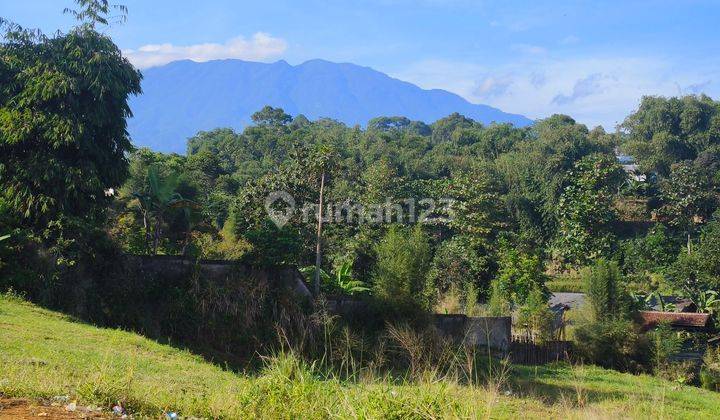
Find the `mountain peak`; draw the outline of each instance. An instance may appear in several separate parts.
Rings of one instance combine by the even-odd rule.
[[[424,90],[410,83],[398,80],[371,68],[348,63],[337,63],[315,58],[293,67],[282,59],[273,63],[261,63],[239,60],[218,60],[199,63],[188,60],[178,61],[146,71],[143,83],[143,95],[130,99],[134,117],[129,122],[129,131],[136,146],[146,146],[158,151],[184,153],[187,139],[201,130],[209,130],[220,127],[229,127],[239,130],[251,123],[250,115],[267,105],[282,108],[291,115],[303,114],[311,120],[323,117],[332,118],[350,125],[365,125],[370,119],[380,116],[400,116],[431,123],[454,112],[459,113],[483,123],[498,122],[509,122],[519,126],[530,125],[532,121],[520,115],[509,114],[488,106],[472,104],[458,95],[440,89]]]

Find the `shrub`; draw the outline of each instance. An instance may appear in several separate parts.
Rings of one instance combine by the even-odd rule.
[[[594,266],[584,269],[581,273],[581,277],[585,290],[592,320],[597,321],[603,321],[617,319],[628,319],[630,314],[631,302],[630,298],[624,289],[624,282],[622,276],[616,263],[601,259],[596,262]]]
[[[665,323],[661,323],[652,331],[648,335],[651,344],[652,354],[653,369],[658,370],[670,363],[670,357],[679,352],[681,349],[683,341],[677,332],[673,331],[669,325]]]
[[[671,357],[681,351],[684,340],[680,333],[672,330],[669,324],[661,323],[652,331],[647,334],[649,340],[652,357],[652,366],[653,372],[656,376],[682,384],[687,384],[693,381],[695,377],[695,369],[696,365],[691,361],[679,362],[671,360]]]
[[[703,365],[700,372],[700,378],[701,386],[706,389],[716,391],[720,391],[720,347],[709,347],[706,352],[703,359],[704,364]]]
[[[720,392],[720,371],[710,369],[706,366],[702,366],[700,373],[700,381],[702,388],[713,391]]]
[[[647,341],[639,332],[634,324],[628,320],[616,319],[611,320],[580,322],[574,332],[576,341],[576,350],[581,359],[603,367],[633,372],[642,371],[647,362],[648,348]]]
[[[535,342],[542,342],[552,339],[553,329],[554,315],[548,306],[546,297],[541,290],[536,288],[529,295],[524,305],[520,307],[517,321],[516,323],[523,326]]]
[[[712,222],[705,227],[697,244],[691,243],[681,251],[676,260],[667,270],[667,281],[671,287],[689,297],[699,307],[702,299],[701,294],[709,290],[720,290],[720,253],[720,223]]]
[[[647,364],[648,348],[647,339],[640,334],[637,327],[630,319],[632,307],[631,299],[624,289],[622,277],[616,263],[600,259],[593,266],[586,268],[581,274],[587,297],[585,319],[580,321],[575,331],[576,344],[580,357],[587,361],[605,367],[629,371],[639,371]]]
[[[444,295],[450,293],[458,293],[464,302],[470,289],[474,288],[476,292],[485,295],[487,291],[490,268],[488,256],[477,248],[467,236],[459,235],[445,241],[440,245],[435,253],[427,278],[426,289],[426,294],[431,303],[445,299]]]
[[[623,268],[626,273],[640,273],[649,272],[656,273],[661,272],[673,263],[683,242],[679,238],[672,235],[664,225],[658,224],[649,230],[646,236],[622,242]]]
[[[493,293],[497,293],[501,295],[503,299],[509,302],[514,306],[520,306],[525,304],[530,294],[534,291],[539,291],[543,296],[547,297],[549,293],[545,285],[547,277],[544,273],[544,267],[542,262],[538,256],[534,255],[529,255],[507,246],[502,251],[500,257],[500,267],[498,276],[493,283]]]
[[[691,384],[695,380],[696,372],[696,364],[692,361],[684,361],[680,362],[673,362],[667,363],[655,368],[654,373],[657,376],[667,380],[675,382],[682,385]]]
[[[394,225],[389,230],[380,243],[376,246],[377,260],[373,277],[374,281],[373,290],[376,297],[382,302],[400,309],[412,307],[427,307],[427,302],[423,297],[423,289],[425,282],[425,275],[428,270],[431,256],[429,240],[419,225],[410,231]]]

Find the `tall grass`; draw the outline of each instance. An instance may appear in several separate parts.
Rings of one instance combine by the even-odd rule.
[[[239,373],[211,364],[188,352],[157,343],[128,332],[96,328],[14,299],[0,297],[0,392],[8,396],[32,397],[49,401],[60,395],[83,404],[95,404],[108,407],[119,402],[131,412],[144,416],[156,417],[164,412],[174,411],[186,416],[213,418],[469,418],[625,417],[709,418],[720,409],[720,396],[706,391],[684,388],[656,378],[623,374],[592,367],[574,367],[566,365],[532,368],[510,365],[492,357],[485,351],[446,341],[430,329],[414,329],[404,324],[390,325],[374,339],[362,338],[334,321],[328,326],[327,343],[323,338],[318,346],[321,357],[312,356],[309,345],[289,346],[293,339],[278,339],[285,345],[261,359],[262,369]]]

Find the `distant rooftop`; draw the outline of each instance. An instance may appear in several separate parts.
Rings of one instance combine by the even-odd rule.
[[[619,163],[623,165],[629,165],[634,163],[634,159],[632,156],[620,153],[616,153],[616,157]]]
[[[558,306],[562,306],[566,309],[576,309],[580,307],[584,303],[586,294],[582,293],[557,292],[552,294],[550,298],[548,303],[551,308]]]
[[[639,313],[642,323],[642,329],[647,330],[652,329],[662,322],[666,322],[675,329],[692,330],[704,329],[710,326],[710,314],[700,313],[682,313],[670,312],[648,311],[640,311]]]

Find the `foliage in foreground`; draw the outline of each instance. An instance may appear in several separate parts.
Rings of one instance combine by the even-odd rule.
[[[584,360],[608,368],[620,369],[624,371],[643,371],[648,364],[648,346],[645,339],[638,330],[638,326],[631,321],[632,309],[629,296],[624,288],[624,281],[616,263],[599,259],[594,265],[583,270],[581,274],[587,298],[584,319],[580,320],[575,331],[575,338],[578,352]]]
[[[132,412],[153,416],[171,410],[187,415],[228,418],[253,417],[270,418],[282,413],[288,417],[317,418],[432,418],[445,417],[546,418],[550,416],[577,417],[634,417],[711,418],[720,408],[720,395],[697,389],[689,393],[684,387],[652,377],[631,375],[590,367],[560,365],[537,368],[514,367],[506,381],[488,381],[475,385],[463,384],[451,378],[440,378],[428,370],[413,380],[378,376],[369,370],[362,370],[350,379],[343,379],[287,353],[267,360],[266,368],[257,373],[237,374],[208,363],[190,353],[157,343],[127,332],[95,328],[9,297],[0,297],[0,319],[5,329],[0,338],[0,392],[10,396],[45,398],[66,394],[80,403],[110,405],[120,401]]]

